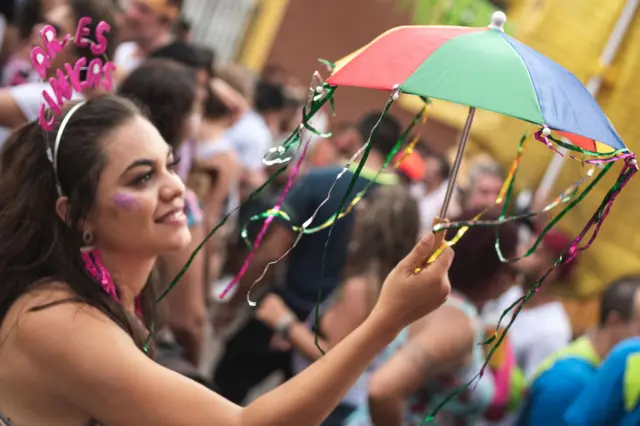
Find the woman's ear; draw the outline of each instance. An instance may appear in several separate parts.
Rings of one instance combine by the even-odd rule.
[[[62,221],[68,224],[69,220],[68,219],[68,207],[69,209],[68,198],[65,196],[60,196],[56,201],[55,209],[57,214]]]

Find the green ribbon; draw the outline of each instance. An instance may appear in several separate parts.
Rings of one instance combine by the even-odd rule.
[[[244,205],[252,200],[270,184],[274,181],[277,176],[287,169],[288,165],[283,165],[270,175],[268,179],[258,188],[251,193],[245,202],[223,217],[223,218],[205,237],[192,253],[181,269],[169,285],[157,298],[155,302],[157,304],[161,302],[173,289],[184,275],[198,254],[205,246],[212,236],[226,223],[228,219]],[[323,135],[308,124],[309,121],[322,107],[326,102],[332,100],[336,87],[322,83],[323,93],[314,96],[311,101],[311,105],[308,112],[303,107],[303,116],[302,121],[303,127],[299,127],[292,131],[281,145],[286,150],[294,144],[300,141],[302,128],[307,129],[319,135]],[[143,348],[147,353],[156,322],[152,321],[148,335]]]

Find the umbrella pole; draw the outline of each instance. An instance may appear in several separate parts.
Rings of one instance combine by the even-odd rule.
[[[456,180],[469,136],[476,109],[475,107],[470,107],[468,115],[460,138],[456,155],[450,174],[443,203],[439,215],[438,220],[441,221],[445,219],[455,186]]]

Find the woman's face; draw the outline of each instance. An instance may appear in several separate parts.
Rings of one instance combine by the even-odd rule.
[[[162,138],[154,126],[144,118],[138,116],[124,124],[107,137],[104,143],[104,153],[106,157],[106,164],[99,180],[94,206],[88,217],[88,223],[95,236],[95,245],[105,251],[110,250],[129,253],[133,255],[155,255],[184,248],[191,240],[184,211],[184,200],[185,186],[174,170],[175,160],[169,146]]]

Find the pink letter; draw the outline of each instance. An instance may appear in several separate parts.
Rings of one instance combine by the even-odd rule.
[[[82,17],[78,22],[77,29],[75,35],[75,42],[76,46],[80,47],[84,47],[88,46],[90,41],[88,38],[90,34],[90,29],[86,27],[92,22],[92,19],[88,17]]]
[[[58,104],[61,105],[67,100],[70,100],[72,97],[72,88],[62,70],[58,69],[56,71],[56,78],[50,78],[49,82],[54,93]]]
[[[104,34],[110,32],[111,28],[109,24],[104,21],[98,23],[96,30],[96,35],[97,43],[93,43],[91,46],[91,50],[94,55],[100,55],[104,54],[108,46],[108,42]]]
[[[54,113],[58,115],[61,114],[61,106],[56,103],[56,102],[45,89],[42,94],[49,107]]]
[[[68,75],[74,90],[79,93],[83,90],[82,82],[80,80],[80,76],[81,70],[85,67],[87,62],[86,58],[80,57],[76,62],[72,68],[70,64],[66,63],[64,65],[67,75]]]
[[[114,63],[109,61],[103,67],[103,74],[102,85],[105,90],[109,92],[112,90],[112,83],[113,79],[112,76],[112,72],[116,70],[116,67]]]
[[[88,66],[86,77],[85,81],[80,85],[85,89],[92,88],[90,87],[98,88],[100,84],[102,68],[102,60],[99,58],[95,58],[91,60]]]
[[[46,78],[46,71],[51,65],[50,59],[45,51],[41,47],[37,46],[32,49],[30,57],[32,64],[34,68],[42,79]]]
[[[64,46],[63,43],[57,40],[57,33],[55,29],[50,25],[45,25],[40,32],[43,43],[51,59],[55,58],[58,53],[61,52]]]
[[[39,123],[42,129],[46,131],[52,131],[54,128],[55,118],[52,114],[49,120],[46,119],[46,109],[44,104],[43,102],[40,106],[39,113]]]

